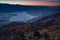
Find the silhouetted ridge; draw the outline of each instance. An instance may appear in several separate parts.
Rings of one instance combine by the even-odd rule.
[[[34,10],[40,10],[38,9],[42,10],[42,9],[46,10],[50,9],[48,10],[52,10],[56,8],[57,10],[55,11],[60,11],[57,9],[60,9],[60,6],[53,7],[43,6],[26,6],[15,4],[17,5],[11,4],[4,4],[0,3],[0,13],[8,13],[21,11],[26,11],[31,10],[29,11]]]
[[[7,13],[20,11],[24,10],[22,5],[18,5],[8,4],[0,4],[0,13],[4,13],[2,12],[6,13],[5,12]]]

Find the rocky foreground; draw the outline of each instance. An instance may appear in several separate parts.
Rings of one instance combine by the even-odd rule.
[[[32,23],[27,23],[21,26],[19,24],[18,26],[7,29],[0,33],[0,40],[60,40],[60,13],[55,14],[50,16],[45,17],[42,19],[37,20]]]

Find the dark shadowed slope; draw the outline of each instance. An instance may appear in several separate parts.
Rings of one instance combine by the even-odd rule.
[[[32,24],[38,27],[35,28],[45,27],[43,26],[47,27],[53,25],[57,24],[55,23],[60,23],[60,13],[58,13],[48,16],[44,17],[39,19],[39,16],[37,20],[33,19],[34,21],[33,20]],[[32,21],[31,19],[30,21]]]

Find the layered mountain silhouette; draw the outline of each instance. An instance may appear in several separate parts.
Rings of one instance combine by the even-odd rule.
[[[36,20],[32,19],[35,21],[31,22],[33,20],[30,20],[26,23],[22,25],[18,25],[14,27],[12,27],[1,32],[0,35],[0,40],[60,40],[60,13],[57,13],[55,14],[41,18],[39,18]]]
[[[0,13],[9,13],[21,11],[28,11],[35,10],[39,10],[43,11],[43,9],[46,11],[51,10],[49,11],[53,10],[59,12],[60,10],[60,6],[51,7],[47,6],[26,6],[15,4],[17,5],[11,4],[4,4],[0,3]]]

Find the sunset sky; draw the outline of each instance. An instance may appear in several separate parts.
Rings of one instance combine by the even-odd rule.
[[[26,5],[39,6],[60,6],[60,0],[0,0],[0,3],[3,3],[14,4]]]

